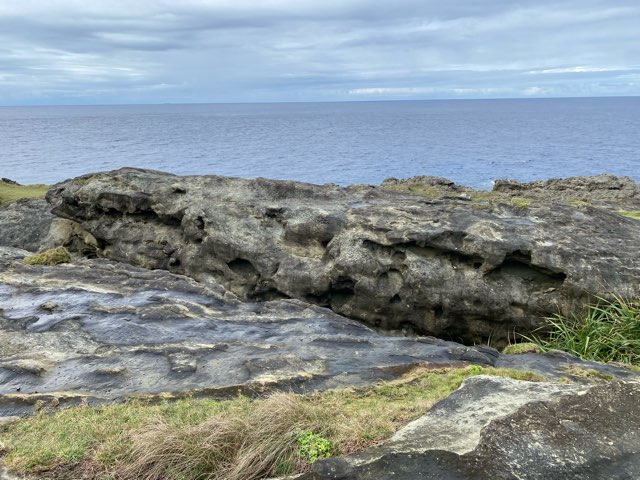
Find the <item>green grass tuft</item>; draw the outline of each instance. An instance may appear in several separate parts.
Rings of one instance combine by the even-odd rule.
[[[67,249],[63,247],[57,247],[45,251],[41,253],[25,257],[24,259],[24,263],[30,265],[57,265],[63,263],[67,263],[71,261],[71,256]]]
[[[521,209],[528,208],[530,204],[530,201],[524,198],[520,197],[513,197],[510,199],[510,203],[514,206]]]
[[[398,380],[367,388],[353,388],[301,395],[281,392],[256,401],[242,396],[232,400],[185,399],[157,404],[135,401],[95,407],[76,407],[49,413],[44,410],[32,417],[0,427],[0,452],[4,452],[4,464],[16,473],[35,475],[39,478],[146,479],[189,479],[212,478],[223,480],[250,480],[305,471],[314,460],[332,455],[343,455],[372,446],[389,437],[401,427],[425,413],[431,406],[457,389],[467,377],[482,374],[503,376],[524,380],[539,381],[545,378],[530,372],[472,366],[466,368],[433,370],[418,368]]]
[[[513,354],[536,353],[540,353],[542,350],[538,344],[531,342],[524,342],[520,343],[517,343],[509,345],[503,349],[503,354]]]
[[[614,300],[599,299],[598,303],[587,306],[581,314],[566,317],[559,315],[549,319],[550,325],[541,329],[539,335],[534,333],[532,337],[527,339],[537,344],[544,351],[551,349],[566,351],[583,359],[604,362],[620,362],[633,365],[640,365],[640,301],[629,301],[615,295]]]

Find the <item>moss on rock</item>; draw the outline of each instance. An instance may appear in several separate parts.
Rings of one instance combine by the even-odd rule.
[[[25,256],[24,263],[28,265],[57,265],[63,263],[67,263],[71,261],[71,256],[67,249],[63,247],[57,247],[37,254],[26,257]]]

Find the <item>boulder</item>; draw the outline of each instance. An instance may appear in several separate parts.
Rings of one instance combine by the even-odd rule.
[[[494,377],[479,376],[467,379],[458,390],[434,406],[427,414],[403,428],[381,446],[346,457],[319,461],[314,464],[310,472],[297,478],[301,480],[372,480],[391,478],[398,480],[439,479],[463,480],[495,478],[500,479],[634,479],[640,477],[640,384],[616,382],[588,386],[551,383],[532,383]]]
[[[19,200],[6,205],[0,205],[0,246],[20,248],[33,252],[38,251],[47,235],[54,216],[50,213],[51,207],[44,199],[27,199],[25,200]]]
[[[597,207],[560,201],[515,202],[485,195],[475,197],[436,178],[431,187],[444,188],[452,194],[422,195],[365,186],[343,188],[333,185],[322,186],[286,181],[205,176],[182,177],[160,172],[129,168],[84,176],[55,185],[46,195],[56,215],[74,221],[94,238],[97,255],[152,269],[164,269],[202,281],[216,280],[244,300],[299,299],[380,328],[431,335],[464,343],[506,342],[510,335],[529,332],[543,324],[545,315],[574,312],[595,295],[618,294],[631,297],[640,296],[640,222]]]

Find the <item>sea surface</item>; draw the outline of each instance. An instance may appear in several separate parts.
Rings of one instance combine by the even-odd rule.
[[[53,183],[82,174],[131,166],[162,170],[179,174],[209,174],[301,180],[314,183],[377,184],[387,177],[403,178],[418,175],[442,176],[468,186],[490,188],[492,180],[499,178],[530,180],[608,172],[640,180],[640,97],[490,100],[456,100],[324,103],[148,105],[96,106],[0,107],[0,176],[24,183]]]

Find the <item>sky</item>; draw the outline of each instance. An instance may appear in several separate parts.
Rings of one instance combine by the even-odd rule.
[[[0,0],[0,105],[258,102],[388,100],[412,99],[607,96],[640,95],[640,0],[631,0],[259,0]]]

